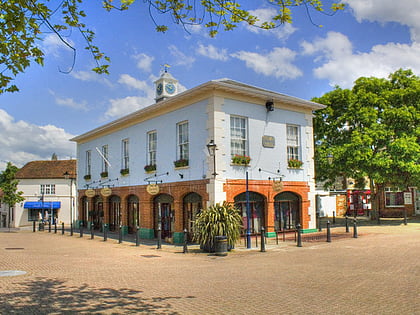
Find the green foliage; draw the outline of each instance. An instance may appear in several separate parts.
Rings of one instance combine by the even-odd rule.
[[[331,184],[337,176],[342,176],[360,179],[366,176],[371,180],[371,190],[374,182],[376,186],[387,184],[399,187],[418,186],[420,182],[420,78],[414,75],[411,70],[405,70],[401,69],[389,75],[388,79],[370,78],[362,77],[355,81],[354,87],[350,90],[343,90],[337,87],[332,91],[319,98],[314,98],[313,101],[327,105],[327,108],[316,112],[314,122],[315,148],[315,162],[317,179],[321,181],[326,180],[327,185]],[[327,157],[331,153],[333,157],[332,165],[328,164]]]
[[[303,163],[303,162],[297,159],[289,159],[288,162],[288,166],[289,168],[293,168],[298,169],[302,167]]]
[[[244,165],[249,165],[251,158],[249,156],[245,155],[239,155],[237,154],[232,157],[232,162],[233,164]]]
[[[17,186],[19,181],[15,179],[15,175],[18,170],[17,167],[8,162],[6,169],[0,174],[0,188],[2,189],[3,193],[2,201],[12,207],[17,203],[21,202],[25,200],[22,196],[23,192],[21,191],[17,192]]]
[[[235,208],[232,204],[225,202],[224,201],[222,205],[218,204],[215,205],[203,210],[198,214],[194,223],[194,240],[207,249],[211,251],[214,249],[215,241],[216,236],[227,236],[228,247],[232,248],[240,236],[240,230],[242,226],[242,219],[239,210]]]
[[[29,1],[15,0],[10,0],[1,2],[0,11],[0,63],[3,69],[0,73],[0,93],[18,91],[18,87],[13,82],[14,78],[33,63],[44,65],[44,55],[39,46],[45,33],[54,33],[67,46],[74,51],[74,59],[76,50],[62,35],[64,30],[75,29],[82,35],[86,43],[86,49],[91,53],[96,65],[92,70],[101,74],[107,74],[110,60],[94,43],[95,33],[84,24],[83,20],[86,16],[86,12],[82,10],[84,0],[65,0],[57,3],[49,0],[33,0]],[[273,29],[280,24],[292,22],[292,8],[301,6],[325,13],[321,0],[269,0],[270,4],[277,9],[277,14],[268,21],[262,21],[241,6],[242,2],[247,5],[247,1],[202,0],[197,2],[191,2],[187,0],[145,0],[140,4],[147,7],[157,32],[165,32],[169,29],[167,25],[159,25],[155,19],[155,15],[170,15],[175,24],[184,26],[201,24],[208,28],[209,36],[215,37],[221,28],[226,31],[235,29],[241,22],[263,29]],[[128,9],[134,4],[135,0],[103,0],[102,3],[105,10],[110,11],[115,9],[123,11]],[[330,9],[331,14],[343,9],[345,5],[333,3]],[[61,22],[57,24],[52,23],[53,18]]]

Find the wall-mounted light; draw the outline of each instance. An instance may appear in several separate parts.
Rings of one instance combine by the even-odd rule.
[[[210,142],[206,145],[210,156],[213,156],[213,171],[212,176],[213,174],[214,178],[218,175],[216,172],[216,155],[217,146],[214,142],[214,140],[210,140]]]
[[[267,112],[272,111],[274,111],[274,103],[271,101],[267,101],[265,105],[267,110]]]
[[[179,175],[182,180],[184,177],[185,176],[181,173],[177,174]]]

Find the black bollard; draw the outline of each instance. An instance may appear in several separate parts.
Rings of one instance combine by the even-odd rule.
[[[347,233],[349,233],[349,226],[348,217],[346,214],[345,219],[346,234]]]
[[[407,225],[407,211],[408,210],[404,209],[404,225]]]
[[[276,230],[275,234],[276,232],[276,245],[278,245],[278,231]]]
[[[161,228],[159,225],[158,229],[157,238],[157,249],[161,249],[162,242],[161,237]]]
[[[54,226],[54,232],[56,235],[57,231],[57,223],[55,223]]]
[[[83,237],[83,223],[81,223],[80,228],[80,237]]]
[[[188,233],[187,229],[184,229],[184,240],[183,253],[188,253]]]
[[[302,247],[301,231],[301,226],[299,223],[296,225],[297,233],[297,247]]]
[[[103,226],[104,240],[105,241],[107,241],[107,224],[104,224]]]
[[[62,222],[62,235],[64,235],[64,222]]]
[[[355,218],[353,221],[353,238],[357,238],[358,237],[357,230],[357,221]]]
[[[139,226],[137,226],[136,229],[136,246],[139,246]]]
[[[336,214],[334,210],[333,213],[333,222],[331,223],[335,224],[336,222]]]
[[[70,226],[70,236],[73,236],[73,224],[71,221]]]
[[[118,243],[121,244],[122,242],[122,225],[120,225],[119,228],[119,239]]]
[[[37,231],[36,230],[36,223],[37,222],[33,221],[33,232]]]
[[[331,242],[331,233],[330,222],[328,219],[327,224],[327,240],[325,241],[330,242]]]
[[[93,221],[90,226],[91,239],[94,239],[94,229],[93,228],[94,226]]]
[[[265,238],[264,240],[265,234],[265,229],[262,225],[261,230],[261,252],[265,252]]]
[[[50,234],[51,230],[51,223],[52,222],[48,221],[48,231]]]

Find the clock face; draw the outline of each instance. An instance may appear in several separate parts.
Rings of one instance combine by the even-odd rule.
[[[172,83],[168,83],[167,85],[166,83],[165,89],[168,94],[173,94],[175,91],[175,85]]]
[[[163,91],[163,87],[162,83],[159,83],[157,86],[156,91],[158,95],[161,95]]]

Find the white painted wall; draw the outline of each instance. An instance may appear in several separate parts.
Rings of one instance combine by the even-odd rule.
[[[70,224],[70,180],[64,179],[20,179],[17,190],[23,192],[24,201],[15,205],[15,219],[13,225],[15,227],[19,227],[32,225],[32,221],[28,221],[28,209],[24,209],[24,203],[29,201],[38,201],[41,199],[40,186],[42,184],[55,184],[55,195],[44,195],[44,202],[61,201],[61,208],[57,211],[58,217],[58,222],[63,221],[66,225]],[[76,190],[75,181],[73,181],[71,194],[73,205],[72,207],[73,213],[72,217],[74,222],[77,218]]]

